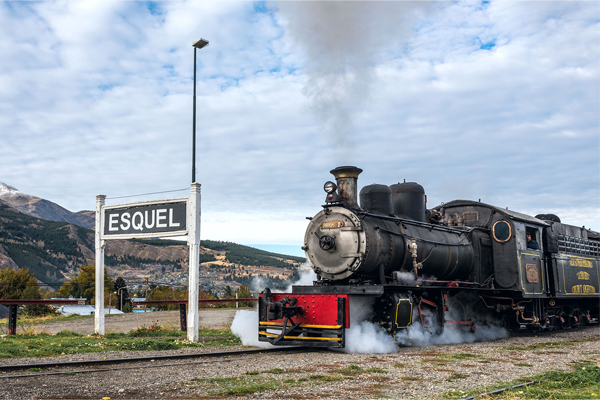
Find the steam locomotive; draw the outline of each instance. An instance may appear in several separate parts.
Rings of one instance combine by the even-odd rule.
[[[360,193],[360,207],[357,201],[357,179],[362,170],[355,167],[338,167],[331,171],[337,181],[325,183],[326,200],[322,210],[310,219],[304,239],[305,256],[318,277],[312,286],[293,286],[291,293],[273,293],[267,288],[259,296],[259,340],[278,345],[345,347],[345,334],[350,325],[350,307],[354,301],[370,302],[373,310],[371,320],[393,335],[418,322],[424,329],[440,334],[446,324],[457,324],[474,331],[478,324],[496,322],[508,329],[550,330],[588,324],[598,319],[600,298],[600,235],[587,229],[564,224],[553,213],[531,216],[475,201],[455,200],[427,210],[424,188],[410,181],[389,186],[376,184],[363,187]]]

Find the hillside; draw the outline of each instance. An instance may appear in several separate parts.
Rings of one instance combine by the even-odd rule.
[[[86,263],[94,264],[94,231],[64,222],[49,221],[24,214],[0,202],[0,268],[29,268],[41,282],[55,285],[65,281],[78,272],[79,268]],[[233,243],[206,240],[201,243],[201,283],[205,288],[231,286],[249,283],[253,277],[262,276],[277,284],[282,284],[297,275],[297,269],[305,260],[301,258],[276,254]],[[186,284],[188,265],[188,248],[185,243],[166,240],[122,240],[107,242],[105,250],[105,264],[110,275],[114,277],[121,276],[129,282],[141,283],[147,278],[158,284],[181,285]]]

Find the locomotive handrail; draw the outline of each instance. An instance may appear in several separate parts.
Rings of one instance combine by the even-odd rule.
[[[600,243],[596,243],[592,240],[565,235],[558,235],[557,240],[559,251],[569,252],[577,254],[585,255],[598,256],[600,255]]]
[[[451,243],[435,241],[418,237],[416,237],[403,233],[394,232],[380,227],[376,227],[375,229],[399,236],[405,237],[419,241],[424,242],[435,244],[450,246],[467,246],[472,244],[468,237],[465,236],[464,239],[467,239],[468,243]]]
[[[454,229],[441,225],[432,224],[420,221],[418,221],[402,218],[370,213],[365,211],[358,211],[357,214],[396,222],[405,223],[409,225],[412,225],[430,228],[453,233],[456,233],[456,229],[460,228],[463,232],[470,232],[476,228],[464,225],[466,226],[455,227]]]

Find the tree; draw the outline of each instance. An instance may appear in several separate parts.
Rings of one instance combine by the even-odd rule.
[[[241,285],[237,291],[236,292],[238,296],[238,298],[250,298],[252,297],[252,293],[248,286],[249,285]],[[243,307],[253,307],[254,303],[247,302],[239,304]]]
[[[25,268],[17,271],[10,269],[0,270],[0,299],[23,299],[34,300],[41,299],[40,289],[38,285],[38,282],[33,273],[29,273],[29,269]],[[52,308],[46,305],[28,305],[21,308],[25,315],[43,315],[54,312]]]
[[[159,286],[152,289],[148,294],[147,300],[184,300],[188,298],[188,293],[187,289],[172,289],[171,287],[163,286]],[[157,305],[156,308],[163,310],[174,310],[178,309],[178,305]]]
[[[37,286],[37,281],[32,273],[30,274],[28,268],[24,268],[17,271],[10,269],[6,269],[0,270],[0,299],[21,299],[24,290],[29,286],[34,286],[37,291],[37,295],[39,296],[39,290]]]
[[[70,296],[77,298],[86,298],[86,304],[94,304],[95,296],[95,265],[87,264],[80,268],[79,274],[68,283],[62,285],[58,292],[62,297],[66,298]],[[109,299],[109,296],[114,287],[113,279],[109,276],[105,267],[104,272],[104,298],[106,305]]]
[[[48,305],[35,305],[31,304],[29,305],[22,306],[22,310],[23,314],[30,316],[38,316],[50,314],[55,313],[54,309]],[[42,298],[40,292],[39,287],[35,286],[29,285],[23,291],[21,295],[21,299],[39,300]]]

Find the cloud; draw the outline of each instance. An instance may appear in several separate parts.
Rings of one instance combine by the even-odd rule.
[[[320,3],[184,2],[145,3],[137,2],[0,2],[0,163],[0,180],[28,193],[52,200],[74,211],[94,208],[96,194],[115,196],[188,188],[191,176],[193,40],[204,36],[211,44],[198,52],[198,179],[202,184],[203,238],[216,239],[259,237],[267,243],[290,243],[303,239],[305,218],[319,211],[323,199],[322,184],[331,178],[329,170],[343,163],[364,168],[358,185],[416,180],[426,188],[430,206],[458,198],[474,199],[532,214],[556,211],[565,220],[600,230],[599,104],[599,11],[592,2],[504,2],[476,3],[459,1],[432,3],[414,9],[403,3],[348,2]],[[321,103],[315,101],[328,80],[342,85]],[[347,128],[344,143],[328,128],[335,119]],[[321,111],[339,106],[334,119]],[[324,6],[336,12],[319,15]]]

